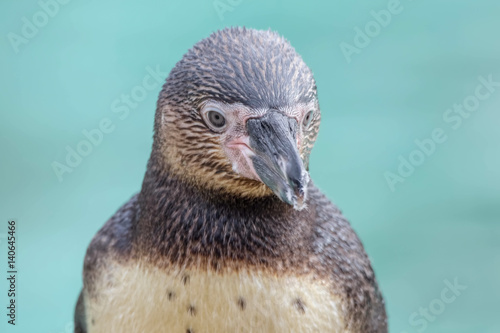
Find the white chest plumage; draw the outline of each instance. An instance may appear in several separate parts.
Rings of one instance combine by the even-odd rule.
[[[172,270],[168,272],[154,267],[137,264],[114,267],[112,274],[102,278],[98,283],[99,296],[95,300],[86,296],[86,315],[88,333],[128,333],[140,333],[170,332],[174,333],[277,332],[344,332],[340,303],[330,292],[326,284],[306,276],[276,276],[272,272],[252,270],[233,272],[222,274],[200,270]]]

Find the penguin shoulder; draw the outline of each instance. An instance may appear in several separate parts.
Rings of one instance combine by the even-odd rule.
[[[86,289],[92,289],[93,283],[99,274],[110,269],[109,264],[114,261],[124,261],[130,258],[132,250],[133,228],[139,212],[138,195],[136,194],[115,213],[104,225],[97,233],[92,240],[87,250],[84,261],[84,284]]]

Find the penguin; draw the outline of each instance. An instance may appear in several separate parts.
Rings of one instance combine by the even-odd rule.
[[[194,45],[172,69],[159,95],[155,116],[152,150],[141,189],[110,218],[91,241],[84,260],[82,289],[75,310],[75,333],[171,332],[176,333],[245,332],[387,332],[387,319],[384,302],[368,257],[360,240],[340,211],[314,184],[309,175],[309,157],[318,133],[321,118],[316,85],[312,72],[288,41],[275,32],[233,27],[217,31]]]

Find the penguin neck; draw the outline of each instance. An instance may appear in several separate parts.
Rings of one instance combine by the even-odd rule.
[[[297,211],[274,196],[255,198],[248,198],[233,196],[211,190],[205,190],[182,179],[169,171],[168,166],[160,165],[153,156],[150,160],[139,198],[140,215],[137,224],[137,239],[136,246],[142,253],[149,254],[154,253],[155,261],[160,260],[164,262],[188,265],[201,261],[218,268],[229,262],[235,263],[239,261],[264,263],[281,256],[283,260],[288,260],[294,250],[310,233],[310,226],[306,222],[304,212]]]
[[[148,203],[155,202],[158,207],[157,196],[157,192],[168,190],[177,193],[186,199],[194,203],[212,205],[214,209],[219,208],[224,208],[228,206],[247,207],[257,205],[262,209],[271,210],[277,214],[293,211],[293,207],[283,202],[269,190],[265,191],[259,196],[242,193],[240,194],[235,191],[225,190],[221,188],[214,188],[200,179],[194,179],[178,173],[183,169],[171,165],[154,149],[148,164],[141,191],[141,198],[148,198]],[[172,196],[171,200],[176,200]],[[236,183],[234,187],[238,187]]]

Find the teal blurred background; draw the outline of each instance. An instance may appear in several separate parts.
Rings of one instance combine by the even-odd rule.
[[[500,332],[500,87],[496,87],[454,130],[456,123],[443,120],[448,108],[474,95],[480,76],[500,82],[500,2],[492,0],[460,1],[401,0],[399,7],[384,1],[252,1],[248,0],[162,1],[73,1],[46,8],[53,16],[38,13],[45,7],[36,1],[0,1],[0,74],[0,161],[0,269],[5,273],[7,218],[18,218],[19,309],[17,326],[6,325],[6,278],[0,278],[1,332],[70,332],[74,305],[82,283],[81,275],[84,252],[94,234],[122,203],[140,188],[152,142],[153,115],[160,84],[152,79],[147,90],[139,88],[150,71],[168,72],[194,43],[226,25],[275,30],[289,39],[316,75],[323,118],[320,134],[311,158],[312,179],[344,212],[363,241],[370,256],[387,304],[391,332]],[[74,150],[85,137],[82,131],[95,129],[103,119],[109,119],[112,128],[71,173],[63,173],[61,182],[53,169],[53,161],[65,163],[67,145]],[[435,128],[441,128],[447,138],[408,176],[391,188],[386,180],[387,171],[397,175],[400,158],[419,157],[415,141],[430,138]],[[441,291],[456,279],[467,288],[449,304],[440,303]],[[396,12],[386,26],[373,25],[373,11],[387,10],[388,6]],[[439,314],[418,324],[410,322],[411,315],[431,305]],[[123,94],[137,94],[127,114],[113,112]],[[369,42],[356,37],[356,27],[364,30],[367,23],[372,37]],[[347,58],[340,46],[355,45],[360,46]]]

